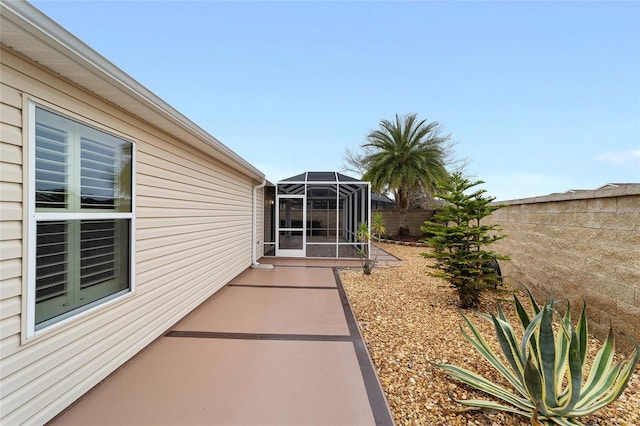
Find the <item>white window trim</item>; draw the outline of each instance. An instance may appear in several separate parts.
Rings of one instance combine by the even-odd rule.
[[[22,341],[24,344],[37,337],[62,328],[69,324],[88,317],[104,310],[135,294],[136,286],[135,262],[136,246],[135,242],[136,220],[135,210],[136,190],[136,142],[130,137],[119,133],[99,123],[42,101],[30,98],[25,100],[27,137],[25,143],[27,147],[27,162],[28,168],[26,178],[27,229],[26,270],[26,302],[23,306],[25,330]],[[85,213],[36,213],[35,193],[36,189],[36,156],[35,152],[36,116],[36,107],[41,108],[109,134],[131,143],[132,178],[131,187],[131,212],[111,213],[107,212]],[[59,320],[38,330],[35,323],[35,301],[36,289],[35,270],[36,266],[37,228],[37,220],[56,219],[72,220],[85,219],[128,219],[130,223],[129,237],[130,243],[130,260],[129,265],[130,283],[128,291],[115,293],[112,297],[107,297],[70,312],[68,317]]]

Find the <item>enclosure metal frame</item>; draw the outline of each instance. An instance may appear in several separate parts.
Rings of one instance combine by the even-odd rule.
[[[275,197],[275,241],[264,244],[275,244],[275,256],[280,257],[348,258],[358,257],[356,253],[370,253],[370,241],[362,242],[358,241],[357,234],[359,223],[366,222],[370,235],[371,201],[371,186],[369,182],[362,181],[336,172],[306,172],[280,181],[276,184]],[[307,217],[309,211],[314,212],[314,202],[327,202],[327,217],[334,215],[335,229],[328,227],[329,219],[323,228],[313,228],[313,217]],[[294,227],[291,218],[293,213],[287,210],[287,199],[303,199],[302,212],[297,213],[302,226]],[[302,240],[299,249],[281,248],[281,237],[301,233]],[[327,232],[329,241],[314,241],[314,232]],[[312,255],[313,249],[325,249],[334,253],[334,255]],[[283,205],[287,215],[286,219],[280,217]],[[341,247],[343,252],[349,251],[352,255],[341,255]],[[335,205],[334,211],[330,212],[330,206]],[[318,193],[327,194],[319,197]]]

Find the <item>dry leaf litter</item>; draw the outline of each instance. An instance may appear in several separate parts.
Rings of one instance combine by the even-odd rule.
[[[504,412],[471,409],[451,399],[486,399],[490,397],[449,377],[430,363],[446,363],[459,365],[478,373],[507,388],[505,381],[476,351],[461,335],[460,326],[464,325],[457,305],[458,299],[454,289],[445,280],[430,276],[434,264],[420,255],[428,248],[381,244],[381,248],[399,258],[400,262],[379,263],[370,276],[364,275],[361,269],[345,269],[340,272],[341,278],[397,425],[530,425],[529,419]],[[640,367],[637,367],[623,395],[615,402],[592,415],[581,419],[587,425],[640,425]],[[478,312],[495,313],[498,300],[509,318],[515,318],[512,300],[513,290],[505,284],[501,291],[483,294]],[[494,337],[492,325],[472,311],[464,311],[498,353],[500,349]],[[590,359],[602,345],[596,338],[590,338]],[[527,298],[520,297],[524,304]]]

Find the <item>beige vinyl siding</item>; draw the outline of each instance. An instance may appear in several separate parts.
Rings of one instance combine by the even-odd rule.
[[[0,82],[0,357],[4,357],[4,347],[18,346],[20,339],[21,320],[22,266],[22,173],[22,120],[21,116],[22,98],[20,92]],[[4,365],[0,370],[1,375]]]
[[[257,214],[256,223],[256,241],[257,245],[256,256],[256,260],[260,259],[264,254],[264,232],[265,220],[264,216],[265,206],[265,189],[264,187],[257,190],[256,205],[256,216]]]
[[[2,50],[2,103],[0,113],[2,124],[2,234],[0,298],[1,315],[0,324],[0,387],[2,391],[0,424],[38,424],[46,422],[116,369],[251,264],[252,224],[252,191],[257,182],[213,157],[217,152],[199,141],[201,150],[158,130],[6,50]],[[28,341],[21,343],[21,319],[23,282],[22,243],[23,196],[22,179],[22,93],[78,115],[88,124],[98,124],[133,141],[136,146],[135,292],[70,321]]]

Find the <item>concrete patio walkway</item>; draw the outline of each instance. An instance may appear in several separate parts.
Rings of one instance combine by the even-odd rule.
[[[53,425],[384,425],[393,425],[393,420],[335,267],[340,266],[360,267],[358,260],[292,259],[262,259],[275,265],[273,269],[247,269],[161,337],[52,421]],[[380,251],[380,261],[394,261],[390,255]]]

